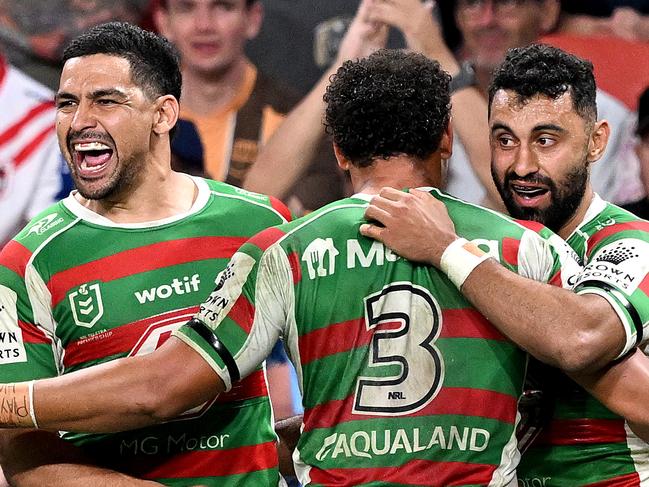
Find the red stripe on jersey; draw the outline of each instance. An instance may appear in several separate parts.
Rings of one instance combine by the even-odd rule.
[[[626,442],[627,438],[624,420],[620,419],[563,419],[559,420],[552,420],[549,425],[545,428],[536,441],[540,444],[563,445],[581,445]]]
[[[584,484],[584,487],[640,487],[640,478],[638,472],[633,472],[628,474],[617,476],[616,477],[600,481],[594,483]]]
[[[559,287],[562,287],[563,285],[561,270],[560,269],[549,279],[548,284]]]
[[[349,486],[375,482],[380,478],[381,484],[393,483],[403,485],[422,486],[429,485],[446,486],[444,487],[471,485],[488,485],[492,477],[496,467],[492,465],[474,463],[452,462],[437,462],[426,460],[413,460],[401,466],[395,467],[349,468],[329,469],[325,471],[320,469],[312,468],[309,473],[312,482],[330,487]]]
[[[230,258],[246,239],[242,237],[195,237],[161,242],[119,252],[60,272],[53,275],[47,284],[52,294],[52,306],[55,307],[65,296],[69,290],[91,281],[96,280],[107,282],[140,273],[175,265],[209,259],[220,258]]]
[[[198,306],[177,310],[147,318],[107,330],[98,334],[90,335],[68,344],[65,348],[64,365],[69,367],[115,355],[128,353],[133,350],[136,354],[140,348],[135,349],[136,345],[140,345],[145,336],[144,335],[149,327],[158,327],[173,324],[180,325],[192,318],[198,310]]]
[[[292,216],[290,211],[286,205],[278,199],[272,196],[269,196],[270,203],[273,208],[284,217],[284,219],[288,222],[292,221]]]
[[[645,276],[645,277],[639,286],[640,289],[644,294],[649,296],[649,274]]]
[[[295,252],[293,252],[288,255],[288,258],[291,269],[293,280],[293,284],[296,284],[300,282],[302,277],[301,267],[299,255]]]
[[[2,133],[0,133],[0,146],[8,142],[16,136],[30,121],[43,112],[48,110],[54,107],[54,101],[45,101],[35,106],[20,119],[8,128]],[[52,117],[52,122],[54,122],[54,114]]]
[[[504,238],[502,241],[502,255],[505,262],[513,266],[518,266],[518,255],[520,243],[520,240],[512,238]]]
[[[1,54],[0,57],[0,89],[4,81],[7,71],[7,65],[5,60],[3,56]]]
[[[643,221],[631,221],[633,222],[620,223],[604,227],[603,229],[595,233],[588,239],[587,246],[588,250],[587,255],[590,256],[593,248],[596,247],[599,242],[609,236],[619,232],[633,230],[649,232],[649,222]]]
[[[15,167],[19,167],[23,163],[40,147],[50,134],[54,132],[55,127],[52,125],[47,127],[40,132],[14,157],[14,161]]]
[[[543,224],[540,223],[535,221],[523,220],[515,219],[516,223],[520,224],[520,225],[537,233],[539,233],[545,228]]]
[[[347,351],[369,345],[375,330],[385,330],[386,322],[379,325],[372,330],[366,328],[364,318],[361,318],[335,324],[312,331],[300,337],[298,343],[302,366],[314,361],[330,355]],[[508,340],[480,314],[472,309],[447,309],[442,312],[442,326],[439,338],[471,338],[501,340]]]
[[[47,338],[43,331],[39,329],[33,324],[18,320],[18,325],[22,332],[24,342],[32,344],[50,344],[51,340]]]
[[[143,455],[138,456],[130,461],[128,466],[120,465],[127,473],[147,479],[182,478],[190,479],[196,477],[215,477],[241,474],[274,468],[278,466],[277,450],[274,442],[267,442],[257,445],[243,446],[238,448],[213,450],[197,450],[180,453],[168,459],[161,465],[161,460],[159,456],[147,457]],[[207,447],[208,437],[203,437],[203,443]]]
[[[442,311],[442,329],[440,334],[440,338],[482,338],[503,341],[509,340],[501,333],[482,315],[474,309],[470,308],[464,309],[446,309]]]
[[[254,318],[255,310],[254,306],[249,302],[245,296],[242,293],[236,301],[228,314],[228,316],[244,330],[246,334],[249,334],[251,330]]]
[[[517,406],[517,398],[506,394],[487,390],[455,387],[443,387],[435,398],[423,408],[407,416],[416,417],[435,415],[457,415],[489,418],[511,424],[515,421]],[[304,430],[308,431],[318,428],[329,428],[345,422],[375,418],[381,418],[385,416],[366,414],[360,415],[351,413],[354,403],[354,394],[344,399],[330,401],[305,410],[304,415]]]
[[[272,227],[260,232],[251,238],[250,238],[248,242],[253,244],[263,251],[267,249],[278,240],[286,234],[277,228]]]
[[[265,377],[263,370],[257,370],[242,380],[233,385],[232,389],[229,392],[219,395],[216,400],[217,403],[223,403],[235,401],[239,401],[266,396],[268,393]]]
[[[25,274],[26,266],[32,255],[31,251],[21,244],[14,240],[10,240],[0,252],[0,265],[4,266],[18,275],[24,280]]]

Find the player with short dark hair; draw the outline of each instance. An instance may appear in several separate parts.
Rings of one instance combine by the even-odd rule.
[[[178,117],[181,80],[176,52],[166,40],[127,23],[109,23],[90,29],[69,44],[56,98],[58,142],[69,166],[77,189],[67,199],[41,213],[5,247],[0,256],[0,329],[4,346],[0,352],[0,376],[4,381],[66,376],[71,372],[129,356],[138,359],[163,344],[174,329],[189,319],[212,289],[215,278],[238,247],[258,231],[289,219],[288,210],[277,201],[224,184],[172,171],[170,163],[170,135]],[[261,366],[227,395],[212,391],[196,409],[180,411],[161,426],[109,435],[62,433],[63,442],[50,432],[27,430],[2,432],[3,468],[13,482],[31,481],[33,485],[140,485],[135,477],[156,480],[167,485],[271,486],[280,483],[275,436],[264,371]],[[172,374],[192,374],[182,363]],[[145,388],[156,388],[158,384],[142,379]]]

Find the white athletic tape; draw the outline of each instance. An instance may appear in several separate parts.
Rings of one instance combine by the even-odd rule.
[[[464,282],[475,268],[485,260],[489,258],[488,254],[482,251],[476,246],[470,243],[465,238],[459,238],[449,245],[444,251],[441,257],[440,264],[440,268],[459,290]]]

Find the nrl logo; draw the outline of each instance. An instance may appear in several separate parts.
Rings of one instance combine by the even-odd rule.
[[[89,328],[95,325],[99,319],[103,316],[103,303],[99,283],[95,283],[90,285],[86,283],[80,286],[78,290],[69,295],[69,301],[75,323],[79,326]]]
[[[41,235],[49,230],[55,226],[63,222],[65,220],[62,218],[57,218],[58,213],[53,213],[41,219],[32,225],[29,230],[27,234],[34,234]]]

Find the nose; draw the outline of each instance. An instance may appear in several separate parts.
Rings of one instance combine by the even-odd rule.
[[[537,155],[528,147],[524,144],[522,144],[516,154],[511,169],[513,173],[520,177],[524,177],[538,172],[539,168]]]
[[[496,14],[494,5],[493,0],[485,0],[479,5],[481,6],[480,11],[476,17],[476,22],[479,26],[483,27],[492,25],[496,19]]]
[[[72,132],[80,132],[86,129],[93,128],[96,126],[97,122],[95,117],[93,114],[90,103],[83,100],[82,99],[77,106],[73,116],[70,128]]]
[[[212,14],[213,13],[209,7],[205,7],[196,9],[194,16],[193,22],[196,30],[201,32],[208,31],[214,28],[215,20]]]

